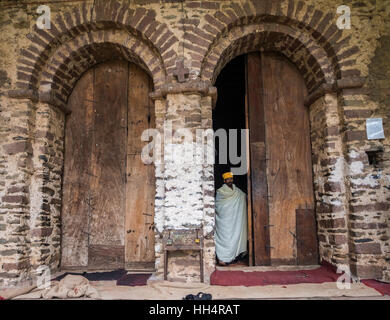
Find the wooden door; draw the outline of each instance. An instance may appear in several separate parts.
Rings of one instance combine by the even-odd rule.
[[[251,194],[253,221],[253,249],[255,265],[316,264],[318,259],[314,212],[314,205],[309,120],[308,110],[304,106],[304,100],[307,93],[303,79],[296,68],[284,57],[275,53],[250,53],[247,58],[247,78],[248,112],[250,135],[249,139],[251,168]]]
[[[128,90],[129,100],[128,127],[127,149],[126,194],[126,219],[125,223],[126,237],[125,256],[126,268],[133,269],[146,269],[154,267],[154,237],[153,226],[154,210],[155,182],[154,165],[144,165],[141,159],[141,152],[146,142],[141,141],[141,135],[144,130],[154,127],[154,113],[152,109],[153,104],[150,100],[149,95],[151,88],[151,83],[149,77],[145,72],[132,63],[129,68],[129,86]]]
[[[135,154],[134,150],[140,150],[141,144],[140,136],[143,129],[153,126],[153,106],[148,97],[151,87],[151,81],[144,71],[135,65],[122,61],[113,61],[98,65],[84,74],[75,87],[67,103],[72,113],[67,117],[65,132],[65,156],[63,186],[62,232],[62,267],[67,268],[87,267],[91,269],[112,269],[126,267],[128,263],[141,261],[150,263],[154,261],[154,239],[150,227],[153,222],[154,212],[153,208],[154,198],[154,165],[144,165],[139,157],[132,159]],[[138,177],[142,176],[144,183],[136,184],[129,177],[134,171]],[[129,241],[133,233],[142,240],[142,246],[136,241]],[[139,252],[138,256],[127,255],[131,251]],[[141,193],[149,196],[140,198]]]

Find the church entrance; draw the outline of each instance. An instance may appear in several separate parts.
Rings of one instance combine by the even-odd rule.
[[[153,165],[146,165],[141,160],[141,150],[145,143],[140,138],[142,131],[148,128],[154,127],[154,115],[153,106],[148,95],[152,88],[152,81],[144,71],[134,64],[123,61],[110,61],[96,66],[85,73],[77,83],[68,101],[68,106],[72,113],[66,118],[65,133],[62,222],[62,255],[61,264],[62,268],[114,269],[118,268],[137,269],[154,269],[154,234],[153,230],[155,182]]]
[[[213,114],[214,130],[221,128],[232,128],[249,129],[249,135],[246,142],[249,161],[247,175],[235,176],[235,184],[248,195],[248,264],[257,266],[266,265],[310,265],[318,263],[318,246],[316,228],[311,156],[309,110],[303,105],[307,93],[304,80],[294,65],[283,56],[272,52],[254,52],[233,59],[221,72],[215,84],[218,89],[218,101]],[[235,166],[231,163],[221,164],[216,156],[215,175],[217,189],[223,184],[221,173]]]

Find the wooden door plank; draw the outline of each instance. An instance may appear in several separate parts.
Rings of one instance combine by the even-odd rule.
[[[296,68],[285,58],[275,53],[262,53],[262,68],[265,112],[265,116],[267,120],[266,131],[266,145],[268,158],[267,167],[267,178],[269,194],[269,222],[272,227],[270,235],[271,255],[272,264],[296,264],[297,254],[295,234],[296,226],[296,217],[295,210],[306,203],[313,207],[313,192],[311,172],[312,168],[311,163],[310,137],[308,131],[308,111],[304,106],[304,99],[306,95],[306,89],[303,79]]]
[[[316,231],[316,227],[315,210],[312,208],[303,208],[299,209],[296,209],[296,224],[297,246],[297,265],[314,265],[319,263],[318,258],[318,243]]]
[[[127,155],[128,160],[127,165],[128,170],[127,187],[127,197],[126,201],[127,205],[126,216],[126,263],[131,262],[137,262],[147,260],[147,255],[149,246],[147,229],[152,226],[153,220],[152,221],[153,216],[148,205],[149,201],[148,186],[147,180],[148,174],[148,167],[141,161],[141,155],[137,154],[138,155]]]
[[[247,57],[247,83],[249,124],[250,136],[250,152],[251,174],[251,192],[253,219],[254,245],[254,255],[255,265],[270,265],[269,239],[269,230],[268,226],[269,222],[268,211],[268,195],[266,169],[266,153],[265,118],[264,107],[262,99],[261,59],[259,53],[250,53]]]
[[[91,170],[91,155],[92,151],[91,134],[93,127],[93,100],[94,96],[93,87],[93,70],[88,70],[77,83],[68,101],[68,108],[73,112],[66,118],[65,135],[64,158],[63,191],[62,202],[62,255],[61,264],[62,268],[73,267],[85,267],[88,263],[88,218],[90,210],[89,205],[90,188],[89,186]]]
[[[148,143],[141,141],[141,135],[144,130],[154,126],[154,109],[151,104],[149,93],[151,89],[151,81],[147,74],[140,68],[134,64],[129,64],[128,112],[127,162],[126,177],[127,175],[126,192],[126,207],[125,228],[126,236],[125,255],[126,267],[132,268],[136,265],[150,265],[154,260],[154,232],[153,228],[154,214],[154,201],[155,189],[154,164],[147,165],[142,162],[141,156],[142,148]]]
[[[123,268],[124,264],[124,245],[89,245],[88,265],[88,269],[91,270],[97,269],[104,270],[110,270],[114,269]]]
[[[149,78],[145,71],[133,63],[129,63],[129,76],[128,99],[128,127],[127,148],[127,154],[140,154],[145,144],[141,139],[141,135],[144,130],[148,128],[149,124],[148,122],[149,118],[149,104],[150,100],[149,95]]]
[[[249,266],[254,266],[253,238],[253,233],[252,210],[252,194],[251,183],[250,150],[250,137],[249,134],[246,138],[246,144],[247,164],[246,162],[247,170],[247,202],[248,234],[248,246]],[[249,129],[249,117],[248,94],[247,90],[248,86],[248,62],[246,58],[245,63],[245,79],[246,83],[245,102],[245,121],[246,129]]]
[[[127,103],[127,85],[128,71],[127,62],[119,61],[113,61],[98,65],[95,69],[95,93],[94,106],[95,116],[93,136],[93,149],[91,190],[93,194],[93,211],[90,221],[90,255],[94,254],[96,246],[112,246],[113,251],[123,255],[125,250],[119,250],[120,246],[124,246],[124,223],[125,201],[125,172],[126,150],[126,133],[127,127],[126,123]],[[105,263],[103,256],[96,260],[100,263],[112,264],[113,258],[108,255]],[[124,257],[117,257],[116,262],[124,261]]]

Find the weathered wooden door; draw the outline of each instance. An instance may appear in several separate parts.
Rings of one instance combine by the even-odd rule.
[[[250,53],[247,57],[247,87],[248,119],[250,134],[249,140],[250,162],[251,199],[253,231],[254,265],[316,264],[318,259],[314,207],[309,119],[309,114],[304,105],[304,99],[307,93],[304,81],[296,68],[284,57],[275,53]]]
[[[72,112],[66,119],[65,138],[65,157],[63,185],[62,234],[62,267],[67,268],[87,267],[91,269],[111,269],[137,266],[142,268],[154,264],[154,237],[152,228],[154,213],[154,165],[145,165],[141,160],[140,155],[142,147],[141,134],[143,130],[154,126],[153,105],[150,101],[148,95],[151,89],[151,81],[146,73],[134,64],[121,61],[113,61],[98,65],[85,73],[76,85],[68,101],[68,106]]]

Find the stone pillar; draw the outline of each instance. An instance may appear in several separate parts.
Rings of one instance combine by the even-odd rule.
[[[203,208],[204,232],[206,236],[204,243],[205,248],[204,253],[204,259],[205,271],[207,282],[209,281],[209,277],[215,269],[215,254],[214,231],[213,233],[215,222],[215,197],[214,174],[214,164],[204,163],[203,166],[203,183],[202,187],[203,191]],[[203,130],[213,130],[212,119],[212,106],[213,100],[211,96],[206,96],[201,101],[201,111],[202,121],[201,126]],[[206,152],[211,152],[214,156],[214,141],[207,140],[203,141]]]
[[[61,189],[64,149],[64,128],[65,116],[63,112],[49,104],[40,102],[37,105],[35,121],[36,127],[34,132],[33,155],[32,161],[34,170],[30,186],[30,221],[31,253],[31,266],[35,269],[42,265],[54,270],[58,269],[60,260],[61,226],[60,214],[61,216]]]
[[[349,265],[348,226],[348,191],[345,182],[345,163],[341,133],[341,125],[338,110],[337,93],[326,93],[310,105],[311,136],[313,163],[314,185],[316,204],[319,247],[320,259],[328,262],[334,265]]]
[[[389,230],[389,221],[390,203],[388,185],[389,187],[389,177],[386,173],[385,159],[381,157],[385,151],[384,140],[367,140],[365,120],[371,117],[382,117],[375,114],[377,105],[368,99],[366,88],[358,88],[340,90],[339,103],[342,107],[342,113],[344,117],[344,130],[343,135],[346,159],[346,177],[350,190],[349,205],[351,269],[353,274],[360,278],[379,279],[389,281],[388,274],[390,249]],[[377,164],[369,163],[367,151],[379,151]]]
[[[164,127],[164,160],[165,166],[164,170],[165,188],[165,222],[164,227],[172,229],[193,228],[200,227],[203,222],[203,165],[195,162],[195,158],[190,159],[186,153],[187,148],[196,148],[196,142],[191,139],[182,141],[180,130],[187,129],[194,139],[195,137],[195,129],[201,127],[201,96],[197,94],[184,95],[185,94],[168,94],[167,97],[166,123]],[[185,252],[175,252],[170,254],[169,275],[169,280],[199,281],[199,257],[197,253]],[[172,125],[172,139],[170,140],[170,127]]]
[[[162,99],[155,100],[156,126],[163,134],[163,163],[156,166],[156,192],[155,211],[156,243],[155,247],[156,259],[156,271],[151,280],[163,280],[163,269],[162,240],[160,236],[164,229],[181,229],[203,227],[205,239],[204,244],[204,262],[205,282],[209,283],[211,274],[215,268],[215,253],[213,236],[214,222],[214,188],[213,165],[205,163],[199,156],[207,147],[213,151],[213,140],[200,139],[201,129],[212,129],[212,113],[211,108],[212,98],[201,90],[188,92],[178,90],[174,92],[167,92]],[[199,253],[190,251],[179,251],[170,253],[168,272],[168,280],[177,281],[196,282],[200,281],[199,272]]]
[[[37,274],[36,269],[40,266],[45,266],[53,270],[59,267],[60,235],[61,178],[62,173],[64,114],[56,108],[46,103],[34,103],[25,98],[15,99],[2,97],[2,107],[4,114],[4,125],[2,134],[0,160],[1,165],[0,212],[0,286],[4,287],[29,284],[35,282]]]
[[[155,204],[154,222],[155,238],[155,267],[156,271],[150,279],[152,280],[157,279],[163,279],[163,274],[164,262],[163,258],[162,235],[165,223],[165,190],[164,167],[164,162],[161,154],[159,154],[161,162],[155,162],[155,179],[156,183]],[[155,118],[156,128],[162,135],[163,131],[166,111],[166,103],[165,99],[158,99],[154,101],[155,109]],[[160,152],[163,153],[163,145],[162,143]]]
[[[1,96],[1,121],[0,128],[1,132],[0,157],[0,268],[0,287],[8,287],[26,283],[29,277],[30,263],[30,214],[30,193],[29,186],[33,172],[32,157],[33,152],[32,139],[34,110],[35,106],[29,99],[15,99]]]

